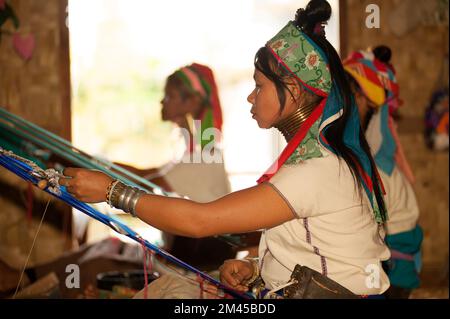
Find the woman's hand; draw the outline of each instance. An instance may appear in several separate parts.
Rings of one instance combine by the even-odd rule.
[[[109,185],[112,181],[112,178],[102,172],[93,170],[73,168],[66,168],[63,173],[67,178],[60,178],[59,184],[66,187],[67,191],[73,195],[74,197],[83,202],[92,203],[102,202],[106,200],[106,192]]]
[[[252,276],[254,271],[253,266],[251,262],[247,260],[240,260],[233,259],[229,260],[226,260],[223,265],[219,268],[220,274],[220,278],[221,282],[229,286],[238,291],[245,292],[249,289],[246,283]]]

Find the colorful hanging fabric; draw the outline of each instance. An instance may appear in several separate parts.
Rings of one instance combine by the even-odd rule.
[[[297,133],[290,141],[277,160],[257,182],[261,183],[270,180],[274,176],[281,166],[285,164],[298,148],[304,146],[304,141],[314,124],[319,121],[318,131],[310,133],[317,136],[317,143],[321,143],[326,148],[334,154],[334,150],[330,147],[325,138],[325,133],[329,124],[336,120],[342,115],[343,105],[343,100],[331,76],[326,55],[315,42],[291,21],[267,43],[266,47],[277,61],[279,65],[283,67],[307,89],[319,96],[323,97],[322,101],[303,124]],[[360,126],[358,111],[354,102],[350,107],[351,114],[345,128],[343,137],[345,145],[350,148],[361,164],[359,177],[374,211],[375,218],[380,224],[383,220],[376,201],[372,182],[372,178],[378,178],[378,172],[372,170],[370,160],[361,147],[359,138]]]

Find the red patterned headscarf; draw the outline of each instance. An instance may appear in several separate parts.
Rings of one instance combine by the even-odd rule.
[[[207,107],[202,114],[201,120],[211,121],[211,126],[221,131],[223,122],[221,106],[219,98],[218,90],[212,70],[207,66],[196,63],[182,68],[174,73],[183,80],[190,90],[198,94],[203,98],[207,105]]]

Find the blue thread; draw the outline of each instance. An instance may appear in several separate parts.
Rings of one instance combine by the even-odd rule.
[[[254,297],[249,293],[241,294],[225,286],[221,283],[208,275],[200,271],[157,247],[141,237],[141,236],[117,219],[99,212],[85,203],[81,202],[68,193],[65,187],[61,186],[61,195],[55,194],[51,192],[46,188],[44,191],[50,194],[91,217],[99,221],[117,231],[111,224],[116,226],[123,230],[123,234],[141,244],[143,243],[146,247],[168,260],[184,268],[197,274],[206,280],[212,283],[232,296],[237,298],[250,299]],[[0,165],[1,165],[26,181],[28,181],[36,185],[39,181],[35,176],[31,175],[34,169],[27,164],[14,158],[1,154],[0,155]]]

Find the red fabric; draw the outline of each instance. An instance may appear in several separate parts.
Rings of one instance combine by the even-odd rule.
[[[204,299],[203,293],[204,289],[204,280],[198,273],[197,275],[197,282],[199,282],[200,292],[199,299]]]
[[[414,261],[414,256],[410,254],[403,253],[399,251],[391,249],[391,259],[396,260],[401,260]]]
[[[378,70],[382,72],[387,72],[388,68],[386,64],[377,59],[374,59],[373,64],[374,62],[374,64],[377,69]]]
[[[197,63],[194,63],[190,66],[197,72],[207,81],[211,88],[210,97],[210,102],[212,107],[213,113],[213,117],[214,127],[221,131],[223,122],[221,106],[219,97],[218,93],[218,89],[216,84],[212,70],[208,67]]]

